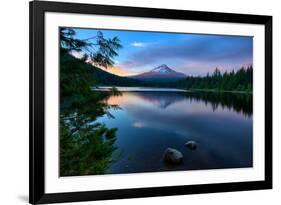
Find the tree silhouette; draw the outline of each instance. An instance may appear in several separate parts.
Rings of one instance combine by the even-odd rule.
[[[221,72],[217,67],[211,76],[209,73],[205,76],[192,77],[188,77],[185,79],[176,82],[176,86],[181,88],[190,89],[204,89],[222,91],[239,91],[252,92],[253,74],[253,70],[252,66],[248,66],[247,68],[243,67],[242,67],[234,73],[233,69],[231,72],[224,72],[222,75]]]
[[[94,64],[106,68],[114,64],[113,58],[118,55],[117,50],[121,48],[120,40],[116,37],[109,39],[105,39],[102,32],[97,32],[97,35],[87,39],[77,39],[75,30],[70,28],[60,28],[59,37],[60,35],[60,176],[67,176],[97,174],[104,174],[113,159],[113,153],[117,148],[114,144],[117,129],[107,127],[103,124],[97,123],[92,124],[98,116],[107,115],[112,116],[109,112],[109,108],[118,108],[106,104],[105,100],[111,93],[92,92],[91,87],[96,85],[95,70],[100,70],[89,64]],[[79,59],[73,56],[75,52],[80,54],[81,58]],[[118,94],[115,89],[113,94]]]
[[[82,56],[81,59],[86,62],[92,63],[92,64],[106,68],[113,66],[114,62],[113,58],[118,55],[117,51],[122,47],[121,42],[118,37],[108,38],[109,39],[104,38],[102,31],[98,31],[96,35],[92,37],[86,39],[82,39],[76,38],[76,30],[69,28],[60,28],[60,42],[61,54],[77,52]]]

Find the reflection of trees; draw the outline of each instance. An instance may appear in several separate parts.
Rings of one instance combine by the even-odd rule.
[[[205,92],[201,91],[203,92],[189,92],[185,94],[187,98],[189,98],[192,102],[192,100],[201,101],[205,102],[206,105],[210,103],[214,111],[220,106],[223,108],[227,107],[226,108],[235,110],[236,112],[240,112],[247,116],[251,116],[253,111],[253,96],[250,94],[229,93],[217,92]]]
[[[236,112],[240,112],[248,116],[251,116],[253,111],[251,110],[253,109],[252,105],[253,103],[251,94],[232,93],[220,92],[198,92],[200,91],[192,92],[168,92],[147,91],[145,92],[134,92],[137,96],[155,105],[160,108],[164,109],[175,103],[183,100],[188,98],[191,102],[194,101],[201,102],[203,101],[206,105],[209,104],[211,105],[214,111],[220,106],[224,109],[225,108],[232,109],[236,111]]]

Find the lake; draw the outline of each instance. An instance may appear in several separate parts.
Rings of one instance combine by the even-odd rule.
[[[118,90],[122,91],[122,96],[110,96],[106,101],[109,105],[118,105],[119,109],[109,109],[109,111],[114,118],[111,118],[106,115],[100,117],[95,121],[103,123],[110,128],[117,128],[116,139],[115,144],[118,148],[114,156],[114,162],[108,167],[107,174],[149,172],[173,170],[192,170],[253,167],[253,140],[252,103],[252,95],[227,93],[201,92],[195,92],[173,89],[135,88],[125,88],[119,87]],[[168,147],[179,150],[183,155],[183,162],[178,165],[170,165],[163,162],[163,154]],[[197,144],[197,149],[193,150],[187,148],[183,145],[190,140],[194,140]],[[104,87],[98,89],[104,91],[108,88]]]

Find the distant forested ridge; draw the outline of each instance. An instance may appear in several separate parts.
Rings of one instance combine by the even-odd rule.
[[[212,75],[207,74],[206,76],[200,77],[201,76],[195,77],[191,77],[191,76],[177,82],[175,86],[186,89],[200,89],[204,90],[225,91],[242,91],[251,93],[252,92],[253,82],[253,70],[252,66],[248,66],[247,68],[243,67],[236,71],[226,72],[222,74],[220,70],[216,68]]]
[[[81,76],[83,72],[83,78],[88,84],[84,86],[90,87],[97,86],[125,86],[132,87],[136,86],[149,87],[176,87],[176,83],[168,80],[167,82],[163,81],[164,80],[145,81],[133,78],[127,77],[121,77],[105,71],[89,62],[85,62],[83,59],[79,59],[67,53],[61,53],[61,60],[62,63],[61,68],[61,80],[62,92],[69,90],[66,86],[70,86],[70,95],[74,95],[73,91],[81,87],[81,81],[79,81],[79,85],[75,85],[76,81],[76,74]],[[69,83],[71,75],[74,79]]]
[[[67,53],[61,55],[61,62],[64,62],[61,66],[61,75],[67,74],[68,76],[64,78],[63,77],[63,75],[61,79],[63,81],[61,82],[62,86],[69,86],[73,87],[73,86],[77,87],[81,86],[81,84],[77,85],[74,85],[75,81],[74,78],[72,82],[73,83],[64,82],[63,80],[65,79],[67,82],[70,78],[70,75],[74,77],[75,79],[75,73],[77,72],[81,72],[86,73],[85,78],[87,79],[86,82],[91,83],[87,85],[88,87],[97,86],[146,86],[148,83],[135,79],[127,77],[123,77],[112,74],[101,69],[95,66],[90,63],[86,63],[83,59],[79,59]],[[73,88],[71,88],[71,93],[69,94],[73,94]],[[69,70],[67,71],[69,72],[64,72],[63,69]],[[62,90],[64,91],[68,90],[67,88]],[[74,69],[70,71],[71,67],[72,68]],[[81,76],[81,73],[79,73],[79,76]]]
[[[243,67],[236,71],[226,72],[222,73],[217,67],[212,75],[208,74],[205,76],[190,76],[180,80],[176,81],[165,81],[162,79],[158,81],[156,79],[153,81],[145,81],[133,78],[127,77],[121,77],[105,71],[95,66],[90,63],[86,63],[83,59],[78,59],[73,56],[69,54],[65,53],[61,57],[62,62],[68,61],[67,69],[69,70],[72,67],[74,67],[72,74],[76,72],[78,67],[88,73],[86,77],[91,78],[87,81],[92,83],[86,86],[134,86],[151,87],[174,88],[186,89],[188,90],[192,89],[216,91],[237,91],[250,93],[252,92],[253,76],[253,70],[252,66],[248,66],[247,68]],[[78,85],[74,85],[75,81],[73,80],[71,84],[62,82],[62,86],[74,86],[77,88]],[[73,89],[71,89],[72,95],[73,93]],[[69,80],[69,77],[64,79]],[[61,68],[64,69],[63,65]],[[65,91],[66,89],[62,89]]]

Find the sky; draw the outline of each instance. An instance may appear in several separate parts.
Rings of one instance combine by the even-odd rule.
[[[95,36],[97,31],[101,31],[105,38],[112,38],[116,36],[120,39],[123,47],[118,52],[118,56],[114,58],[115,63],[113,67],[106,70],[107,71],[120,76],[129,76],[138,74],[149,71],[160,65],[165,64],[172,69],[178,72],[181,72],[187,75],[198,76],[203,76],[214,71],[217,66],[222,72],[236,70],[244,66],[252,65],[253,61],[253,38],[248,36],[236,36],[216,35],[196,34],[174,33],[135,31],[114,30],[78,29],[74,29],[76,32],[76,38],[85,39]]]

